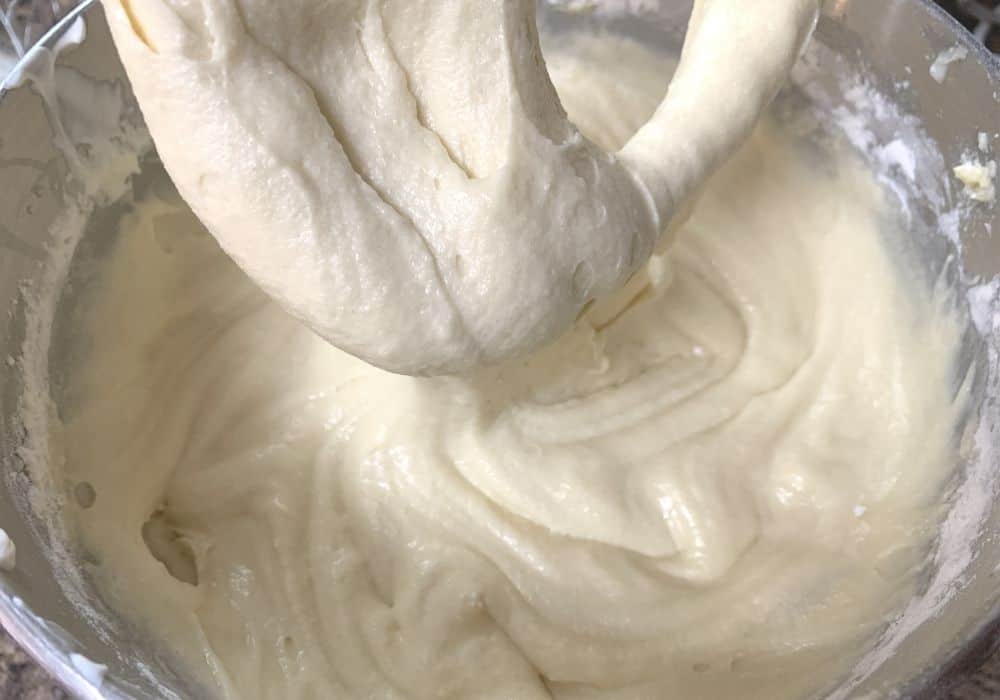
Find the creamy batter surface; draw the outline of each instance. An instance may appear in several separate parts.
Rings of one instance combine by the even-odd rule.
[[[226,256],[165,179],[139,192],[76,318],[73,368],[55,437],[66,457],[63,477],[76,497],[68,515],[106,599],[173,653],[183,667],[224,698],[694,699],[799,697],[835,682],[918,585],[954,460],[952,435],[958,415],[952,373],[959,326],[919,283],[901,277],[884,242],[903,239],[878,186],[854,157],[801,136],[801,123],[770,115],[747,145],[711,182],[667,256],[655,255],[615,297],[590,305],[566,335],[531,357],[459,377],[413,378],[379,370],[331,346],[281,309]],[[666,89],[670,62],[630,43],[592,38],[550,51],[552,77],[573,123],[604,150],[616,150],[650,117]]]

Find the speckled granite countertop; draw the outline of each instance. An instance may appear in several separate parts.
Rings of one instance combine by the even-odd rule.
[[[65,700],[71,696],[60,687],[23,651],[16,644],[4,630],[0,629],[0,699],[5,700]]]

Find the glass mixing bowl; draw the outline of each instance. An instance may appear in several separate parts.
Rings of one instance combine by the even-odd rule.
[[[994,141],[1000,124],[1000,64],[944,13],[924,0],[828,0],[810,51],[802,58],[784,98],[817,111],[859,149],[888,188],[899,195],[917,264],[930,282],[941,280],[975,303],[961,363],[978,367],[977,404],[960,439],[965,459],[922,591],[884,632],[876,647],[827,698],[927,697],[996,644],[1000,615],[1000,508],[995,497],[1000,475],[997,359],[1000,354],[1000,314],[994,312],[997,287],[981,284],[1000,273],[1000,212],[995,204],[971,204],[951,175],[951,166],[978,152],[979,135]],[[47,368],[53,379],[53,410],[58,410],[58,379],[64,359],[60,345],[24,350],[32,322],[23,295],[48,275],[67,247],[53,226],[82,195],[74,174],[80,168],[110,168],[94,154],[94,140],[107,137],[109,118],[135,126],[140,120],[108,33],[99,3],[86,10],[86,37],[73,25],[69,41],[57,31],[29,54],[30,68],[17,74],[36,78],[35,83],[7,90],[0,101],[0,303],[8,312],[0,318],[0,442],[5,488],[0,489],[0,525],[18,543],[18,568],[0,579],[0,623],[73,693],[86,698],[138,698],[202,696],[171,663],[169,654],[143,638],[106,608],[85,577],[56,576],[58,537],[32,509],[25,487],[40,476],[26,472],[23,453],[32,429],[17,418],[27,363]],[[663,0],[554,0],[540,3],[541,22],[551,34],[582,30],[616,32],[672,52],[680,48],[691,2]],[[96,232],[112,227],[124,208],[106,196],[93,204],[87,227]],[[941,52],[956,45],[968,55],[950,65],[944,81],[933,80],[928,69]],[[129,167],[109,174],[123,185]],[[55,46],[80,43],[56,58]],[[107,666],[104,679],[87,660]],[[71,307],[72,286],[63,296]]]

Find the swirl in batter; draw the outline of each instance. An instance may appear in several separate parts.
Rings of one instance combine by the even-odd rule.
[[[958,413],[951,375],[960,326],[892,262],[883,242],[902,238],[876,184],[858,162],[772,115],[743,150],[712,181],[667,257],[655,256],[616,297],[588,307],[569,333],[531,358],[461,377],[415,378],[384,372],[334,348],[282,311],[232,263],[164,180],[138,194],[80,318],[74,370],[62,414],[66,478],[83,497],[70,515],[107,599],[164,644],[211,690],[229,698],[700,699],[799,697],[833,683],[913,590],[939,515],[942,490],[954,463],[952,437]],[[666,87],[667,62],[632,44],[596,38],[552,51],[553,80],[574,123],[603,149],[616,149],[649,117]]]

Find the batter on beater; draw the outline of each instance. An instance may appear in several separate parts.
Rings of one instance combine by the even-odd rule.
[[[568,120],[541,58],[533,0],[197,0],[115,0],[105,3],[112,33],[162,160],[183,197],[235,261],[277,301],[333,344],[379,367],[409,374],[444,374],[522,356],[563,334],[586,305],[619,289],[648,258],[675,217],[710,172],[747,137],[761,110],[778,90],[816,20],[819,0],[702,0],[696,1],[683,56],[666,99],[630,142],[611,152],[598,148]]]

